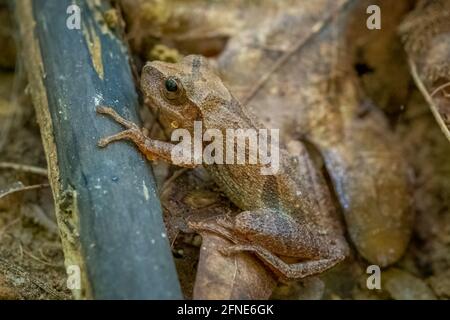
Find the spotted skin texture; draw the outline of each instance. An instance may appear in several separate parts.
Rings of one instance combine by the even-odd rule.
[[[320,273],[332,267],[341,261],[348,255],[349,249],[343,234],[343,228],[336,216],[335,207],[323,177],[314,164],[304,145],[299,142],[291,142],[286,148],[280,147],[280,162],[279,169],[274,175],[261,175],[262,164],[213,164],[204,166],[229,199],[244,211],[234,217],[226,216],[211,220],[191,222],[190,226],[195,230],[215,233],[231,241],[234,245],[223,250],[223,254],[228,255],[238,252],[247,251],[256,255],[279,276],[288,279],[297,279]],[[258,129],[263,128],[240,104],[232,95],[204,58],[194,55],[185,57],[178,65],[160,62],[149,62],[144,66],[141,78],[141,89],[153,107],[157,109],[161,122],[169,131],[174,128],[184,128],[193,133],[194,121],[202,121],[204,129],[218,129],[225,135],[226,129]],[[151,139],[145,136],[137,126],[123,119],[110,108],[103,107],[96,110],[111,117],[125,127],[125,131],[101,140],[99,145],[103,147],[114,141],[126,139],[135,143],[141,152],[151,159],[160,158],[171,163],[170,155],[174,145],[170,143]],[[170,86],[168,91],[166,83],[169,78]],[[174,80],[178,90],[174,90]],[[185,166],[193,167],[193,163]]]

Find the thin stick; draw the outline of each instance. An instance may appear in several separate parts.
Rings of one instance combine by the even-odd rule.
[[[34,260],[38,262],[47,266],[54,267],[54,268],[61,267],[60,265],[49,263],[51,262],[44,261],[44,260],[37,257],[33,254],[30,252],[24,249],[23,252],[28,256]]]
[[[310,40],[316,35],[323,30],[326,25],[331,21],[333,17],[345,7],[351,0],[347,0],[342,3],[328,16],[324,19],[315,24],[312,28],[310,33],[304,37],[299,39],[293,46],[293,47],[280,57],[272,66],[269,71],[260,78],[255,85],[250,91],[248,95],[242,99],[243,104],[246,105],[253,99],[256,94],[263,86],[275,71],[279,69],[291,56],[301,48]]]
[[[187,168],[182,168],[173,173],[171,177],[170,177],[165,181],[161,187],[160,193],[160,197],[163,198],[164,193],[170,185],[171,184],[179,177],[189,169]]]
[[[50,185],[48,184],[38,184],[36,185],[24,186],[20,186],[16,188],[13,188],[3,193],[0,193],[0,199],[17,192],[20,192],[32,190],[46,188],[50,187]]]
[[[47,177],[48,173],[47,169],[39,167],[29,165],[19,164],[7,162],[0,162],[0,169],[9,169],[40,175]]]
[[[446,88],[446,87],[450,87],[450,82],[446,83],[436,88],[430,95],[432,97],[440,91]],[[445,96],[445,91],[444,94]]]
[[[442,131],[448,140],[450,140],[450,131],[438,111],[438,109],[427,89],[423,83],[419,75],[415,64],[413,60],[409,57],[408,61],[413,78],[417,86],[424,97],[426,101],[429,105],[432,112]]]
[[[0,240],[2,239],[6,231],[11,227],[17,223],[21,220],[20,218],[16,218],[16,219],[10,222],[3,226],[0,230]]]

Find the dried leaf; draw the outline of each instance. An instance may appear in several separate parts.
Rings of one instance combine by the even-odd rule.
[[[209,233],[201,233],[203,238],[193,297],[195,299],[236,299],[243,300],[268,299],[276,285],[276,282],[271,271],[265,268],[257,258],[247,253],[241,253],[230,256],[225,256],[220,253],[220,249],[232,244],[231,242],[219,236]]]

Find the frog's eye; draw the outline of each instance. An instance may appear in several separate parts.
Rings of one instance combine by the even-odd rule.
[[[172,78],[168,78],[165,82],[165,87],[167,91],[172,92],[176,92],[178,89],[178,85],[176,80]]]
[[[182,91],[182,87],[178,80],[174,77],[170,77],[165,80],[164,85],[164,93],[167,99],[172,100],[176,99],[181,96]]]

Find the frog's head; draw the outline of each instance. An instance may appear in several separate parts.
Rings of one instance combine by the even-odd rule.
[[[203,120],[209,116],[214,116],[217,111],[213,110],[216,106],[232,99],[231,95],[220,79],[216,74],[205,58],[197,55],[191,55],[184,58],[180,63],[174,64],[157,61],[149,62],[144,66],[141,77],[141,89],[150,102],[151,106],[156,109],[162,122],[168,129],[181,128],[192,130],[194,121],[199,120]]]

